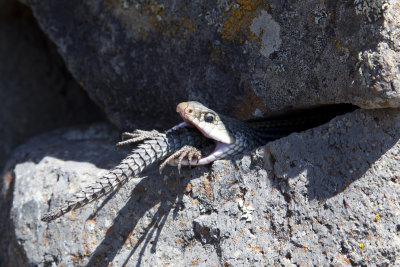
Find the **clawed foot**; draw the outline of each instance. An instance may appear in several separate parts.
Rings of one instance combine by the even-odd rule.
[[[148,139],[153,138],[159,134],[161,134],[156,130],[149,131],[141,130],[135,130],[133,133],[127,132],[122,133],[121,136],[122,140],[126,140],[118,143],[115,145],[118,147],[122,146],[141,141]]]
[[[174,162],[177,158],[178,160],[178,171],[180,174],[181,165],[182,167],[182,162],[185,157],[187,157],[188,161],[188,165],[191,166],[192,159],[196,157],[197,161],[202,157],[201,151],[196,148],[195,147],[186,145],[182,147],[182,148],[171,155],[161,164],[159,169],[160,173],[161,173],[164,167],[168,164]]]

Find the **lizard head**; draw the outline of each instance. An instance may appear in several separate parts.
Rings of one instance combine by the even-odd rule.
[[[202,104],[198,102],[194,101],[180,103],[177,107],[177,111],[188,126],[193,126],[197,128],[205,137],[212,139],[217,142],[225,144],[231,144],[235,142],[235,139],[225,125],[223,121],[223,118],[214,111],[208,108]]]
[[[207,164],[213,161],[230,155],[236,152],[242,148],[238,146],[237,141],[233,133],[234,132],[241,128],[241,123],[234,119],[219,114],[200,103],[193,101],[180,103],[177,107],[177,111],[184,121],[184,122],[172,128],[175,129],[182,127],[196,127],[205,137],[214,141],[216,145],[213,151],[205,157],[203,157],[199,160],[191,163],[193,165],[200,165]],[[183,165],[188,165],[187,160],[182,162]]]

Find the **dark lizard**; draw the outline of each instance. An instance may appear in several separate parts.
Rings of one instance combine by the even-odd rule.
[[[144,131],[138,130],[132,133],[124,133],[122,137],[129,140],[118,143],[117,146],[143,141],[139,146],[118,165],[93,184],[83,189],[74,195],[72,199],[66,201],[63,205],[52,210],[44,215],[40,220],[48,222],[53,220],[72,210],[79,208],[110,193],[127,182],[130,178],[138,175],[148,166],[161,159],[167,158],[160,166],[160,171],[167,164],[177,164],[179,169],[181,165],[201,165],[208,164],[214,161],[241,153],[250,151],[269,142],[286,136],[292,133],[301,131],[318,126],[341,114],[354,110],[354,106],[341,106],[341,108],[330,108],[324,107],[269,117],[261,120],[243,121],[219,114],[198,102],[181,102],[177,107],[177,111],[185,121],[164,133],[160,133],[156,131]],[[211,153],[203,157],[200,150],[215,143],[215,148]]]

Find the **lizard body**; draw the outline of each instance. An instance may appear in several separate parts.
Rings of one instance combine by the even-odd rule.
[[[259,120],[241,121],[231,117],[222,115],[206,107],[201,103],[193,101],[180,103],[177,107],[177,111],[185,122],[180,124],[175,128],[184,127],[195,127],[206,137],[215,141],[215,150],[205,157],[191,161],[186,159],[178,163],[184,165],[201,165],[208,164],[216,160],[224,158],[240,153],[250,151],[269,142],[273,141],[286,136],[294,132],[300,132],[320,125],[330,120],[334,117],[356,109],[351,105],[337,105],[323,106],[311,109],[297,111],[273,116]]]
[[[312,112],[273,117],[267,119],[244,122],[230,117],[219,114],[198,102],[191,101],[180,103],[177,107],[177,111],[184,121],[164,133],[160,133],[156,131],[144,131],[138,130],[132,133],[124,133],[122,138],[129,138],[116,146],[143,141],[140,145],[117,166],[111,170],[92,185],[85,188],[68,200],[61,206],[54,209],[44,215],[40,220],[48,222],[57,218],[74,209],[80,208],[90,202],[96,200],[122,186],[132,177],[140,174],[146,167],[161,159],[167,158],[160,166],[160,171],[167,163],[177,164],[179,169],[181,165],[202,165],[240,153],[250,151],[269,142],[286,136],[291,133],[305,130],[323,124],[338,115],[354,110],[354,106],[343,110],[334,111],[316,110]],[[199,149],[209,146],[214,142],[215,148],[211,153],[203,157]]]
[[[197,129],[183,128],[164,133],[160,133],[156,131],[136,131],[132,134],[124,132],[123,137],[131,138],[126,141],[120,143],[116,145],[118,146],[145,140],[144,142],[131,152],[122,162],[96,181],[95,183],[86,187],[79,192],[75,194],[61,206],[55,208],[42,216],[41,220],[47,222],[51,221],[59,217],[72,210],[77,209],[112,192],[117,188],[122,186],[131,178],[138,175],[147,167],[159,160],[180,150],[185,147],[203,147],[210,144],[210,140],[204,137]],[[190,156],[186,149],[186,155]]]

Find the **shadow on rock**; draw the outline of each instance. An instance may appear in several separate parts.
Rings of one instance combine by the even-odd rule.
[[[294,134],[286,138],[277,141],[268,145],[271,152],[273,164],[273,172],[277,181],[285,181],[286,185],[284,190],[290,193],[297,192],[308,196],[308,198],[322,200],[330,198],[343,191],[352,183],[367,173],[374,167],[374,163],[378,160],[394,146],[400,138],[398,127],[400,117],[397,110],[359,110],[347,115],[335,119],[329,123],[301,134]],[[300,191],[307,187],[307,191]],[[280,182],[277,186],[281,187]]]
[[[180,207],[174,204],[187,185],[189,179],[184,180],[179,177],[169,177],[168,182],[163,182],[160,178],[157,168],[152,168],[146,172],[149,176],[138,183],[133,190],[130,198],[123,208],[119,211],[111,226],[105,234],[104,240],[100,243],[92,254],[87,266],[103,266],[112,262],[123,246],[129,245],[133,247],[122,266],[128,264],[131,257],[140,249],[136,265],[140,266],[142,262],[142,255],[150,243],[152,245],[151,252],[155,253],[159,237],[168,215],[173,207],[176,209]],[[145,217],[150,217],[149,221],[147,225],[139,225],[139,221]],[[152,210],[156,207],[155,211]]]

